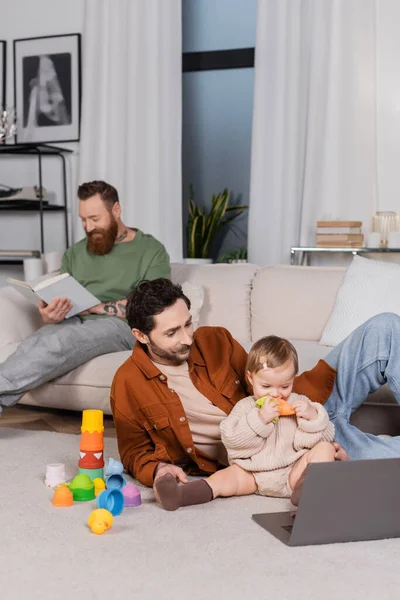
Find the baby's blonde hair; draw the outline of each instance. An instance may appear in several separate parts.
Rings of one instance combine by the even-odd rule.
[[[276,336],[268,336],[262,338],[255,343],[249,351],[246,367],[246,372],[253,374],[263,369],[274,368],[279,367],[289,361],[293,363],[295,375],[298,373],[298,355],[296,350],[292,344],[287,340]]]

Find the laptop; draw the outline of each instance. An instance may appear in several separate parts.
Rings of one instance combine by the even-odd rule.
[[[347,461],[340,461],[329,463],[310,463],[304,483],[302,493],[297,512],[264,513],[251,515],[254,521],[274,536],[289,546],[299,546],[340,542],[361,541],[400,537],[400,458]]]

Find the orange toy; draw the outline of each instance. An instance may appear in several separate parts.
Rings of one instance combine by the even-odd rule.
[[[285,400],[277,398],[271,398],[269,402],[276,402],[277,406],[279,410],[279,416],[291,416],[296,414],[296,413],[292,405],[291,405]],[[262,397],[256,401],[256,405],[261,408],[266,400],[266,397]]]
[[[52,502],[53,505],[57,507],[68,507],[73,505],[73,494],[67,486],[60,486],[55,490]]]
[[[87,431],[81,432],[81,437],[80,450],[85,451],[92,451],[97,452],[103,448],[104,442],[104,436],[103,432],[97,431],[99,432],[94,432],[90,433]]]

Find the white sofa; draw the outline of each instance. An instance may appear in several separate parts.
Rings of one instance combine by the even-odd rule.
[[[204,290],[204,301],[200,314],[199,325],[217,325],[226,327],[247,350],[254,341],[264,335],[275,334],[290,339],[298,350],[301,371],[311,368],[331,349],[318,343],[334,303],[336,294],[346,269],[341,267],[268,266],[261,269],[254,264],[216,265],[196,265],[174,264],[172,268],[172,277],[175,282],[183,283],[187,281],[202,285]],[[109,414],[109,390],[115,370],[129,357],[129,351],[99,356],[71,372],[24,395],[20,403],[34,406],[53,407],[80,411],[89,408],[98,408]],[[0,289],[0,362],[6,359],[24,338],[39,328],[41,324],[37,309],[11,287],[7,286]],[[390,391],[384,388],[380,400],[392,402]]]

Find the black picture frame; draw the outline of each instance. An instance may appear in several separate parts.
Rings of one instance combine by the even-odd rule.
[[[13,41],[14,59],[14,99],[17,118],[16,143],[45,143],[78,142],[80,137],[81,99],[81,34],[75,33],[17,39]]]
[[[6,107],[6,68],[7,46],[7,42],[0,39],[0,107]]]

